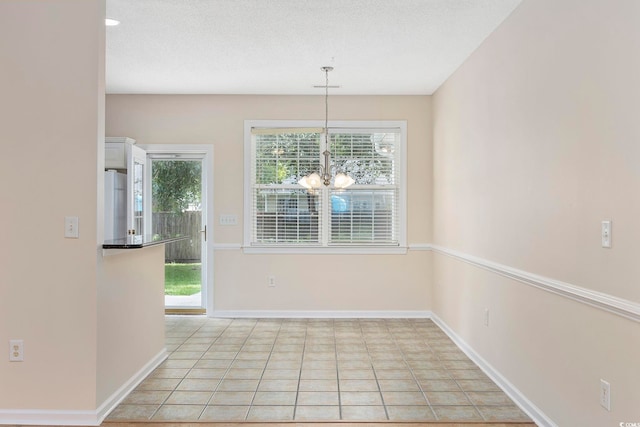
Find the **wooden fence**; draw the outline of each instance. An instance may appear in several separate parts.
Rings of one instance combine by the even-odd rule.
[[[153,213],[153,222],[154,234],[169,235],[177,235],[190,236],[190,238],[185,240],[169,243],[165,245],[165,261],[182,263],[191,262],[200,262],[201,256],[201,212],[197,211],[188,211],[179,214],[171,213]]]

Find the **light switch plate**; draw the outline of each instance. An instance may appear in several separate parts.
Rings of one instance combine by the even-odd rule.
[[[223,214],[219,216],[219,224],[222,225],[237,225],[237,216],[233,214]]]
[[[600,405],[606,409],[607,411],[611,411],[611,392],[610,383],[602,379],[600,381]]]
[[[605,248],[611,248],[612,246],[612,222],[609,220],[604,220],[606,221],[602,221],[601,228],[602,247]]]

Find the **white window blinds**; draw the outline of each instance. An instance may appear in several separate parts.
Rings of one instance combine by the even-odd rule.
[[[319,156],[319,141],[320,133],[316,129],[252,129],[252,136],[252,210],[251,217],[253,222],[251,243],[262,245],[278,245],[321,244],[322,233],[320,215],[322,211],[322,198],[315,194],[309,193],[297,183],[302,171],[312,169],[317,164]]]
[[[401,129],[396,127],[382,128],[330,128],[328,147],[331,154],[332,173],[345,172],[355,180],[355,184],[344,190],[327,187],[309,192],[297,183],[300,178],[318,169],[322,161],[323,141],[321,128],[305,127],[251,127],[249,187],[250,195],[244,199],[249,203],[249,245],[254,246],[307,246],[320,247],[343,246],[398,246],[401,241],[401,227],[404,210],[402,196],[403,171],[400,154],[403,148]]]

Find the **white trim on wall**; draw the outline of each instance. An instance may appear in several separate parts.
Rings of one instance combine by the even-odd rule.
[[[168,355],[166,348],[164,348],[117,390],[103,402],[97,410],[97,417],[100,424],[112,410],[116,408],[126,397],[132,391],[165,360],[167,359]]]
[[[52,410],[24,410],[0,409],[0,424],[27,425],[57,425],[80,426],[96,426],[102,422],[98,419],[96,411]]]
[[[404,254],[408,251],[428,251],[432,250],[432,246],[429,244],[409,244],[407,248],[394,247],[392,252],[387,248],[382,248],[384,253],[393,254]],[[213,250],[239,250],[243,249],[242,244],[238,243],[213,243]],[[291,247],[293,248],[282,248],[286,250],[280,253],[306,253],[300,248]],[[365,254],[370,253],[375,254],[380,253],[376,247],[372,249],[362,247],[362,253]],[[247,253],[263,253],[258,250],[254,252],[250,251],[244,251]],[[268,253],[275,253],[271,249]],[[349,253],[354,253],[352,248]],[[323,253],[322,251],[312,253]]]
[[[411,243],[408,245],[408,249],[412,251],[428,251],[432,250],[432,246],[431,244],[417,243]]]
[[[359,255],[374,254],[401,255],[406,254],[409,248],[403,247],[350,247],[346,248],[342,247],[297,247],[293,246],[289,247],[270,247],[266,248],[256,247],[244,247],[240,244],[234,243],[214,243],[213,249],[217,251],[240,250],[247,254],[263,254],[267,255],[282,254],[326,254],[330,255],[339,254],[361,254]]]
[[[242,249],[242,245],[238,243],[213,243],[213,246],[212,246],[214,250],[240,250]]]
[[[432,250],[437,253],[455,258],[464,262],[525,284],[598,308],[640,323],[640,304],[611,295],[545,277],[490,261],[447,248],[435,245],[430,245]]]
[[[263,254],[267,255],[272,254],[321,254],[332,255],[341,254],[364,255],[370,254],[387,255],[403,255],[407,253],[407,247],[391,246],[352,246],[348,247],[344,246],[315,247],[303,246],[298,247],[294,246],[279,246],[281,247],[267,246],[263,247],[257,246],[244,246],[243,251],[247,254]]]
[[[463,352],[513,400],[538,426],[545,427],[556,427],[557,425],[549,418],[535,405],[530,401],[512,384],[485,360],[480,356],[442,320],[436,315],[432,313],[431,318],[435,324],[441,328]]]
[[[135,374],[113,394],[96,410],[92,411],[88,410],[84,411],[74,410],[50,410],[28,409],[21,410],[7,409],[0,409],[0,424],[29,425],[57,425],[80,426],[97,426],[101,424],[109,413],[140,383],[158,366],[166,359],[168,355],[166,349],[163,349]]]
[[[429,251],[433,249],[432,245],[428,243],[411,243],[405,248],[395,248],[395,252],[391,253],[397,253],[404,254],[408,251]],[[213,249],[217,251],[225,251],[238,250],[242,249],[242,243],[213,243]],[[301,253],[299,248],[283,248],[285,249],[289,249],[288,253]],[[255,252],[247,251],[244,252],[251,253],[261,253],[259,250]],[[364,252],[362,253],[378,253],[374,251]],[[383,249],[388,252],[390,248],[386,247]],[[273,253],[273,249],[272,249],[267,253]],[[373,249],[369,247],[368,249]]]
[[[398,311],[387,310],[373,311],[304,311],[283,310],[281,311],[273,310],[218,310],[213,313],[213,317],[226,318],[430,318],[432,314],[430,311],[406,311],[402,310]]]
[[[640,304],[604,293],[588,289],[582,287],[517,269],[458,251],[444,247],[427,243],[410,243],[407,248],[403,248],[397,253],[406,253],[407,249],[411,251],[431,251],[454,258],[475,266],[509,278],[516,281],[592,306],[635,321],[640,323]],[[214,250],[242,250],[242,245],[237,243],[214,243]],[[300,248],[283,248],[282,253],[308,253]],[[280,312],[286,317],[288,313],[311,313],[309,312]],[[363,254],[376,252],[369,252],[365,250]],[[317,312],[321,315],[326,312]],[[225,315],[221,317],[234,317]],[[243,312],[238,312],[241,317]]]

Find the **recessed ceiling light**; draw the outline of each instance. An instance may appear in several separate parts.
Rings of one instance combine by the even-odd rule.
[[[114,19],[108,18],[106,18],[105,21],[105,25],[108,26],[116,26],[120,24],[120,21]]]

